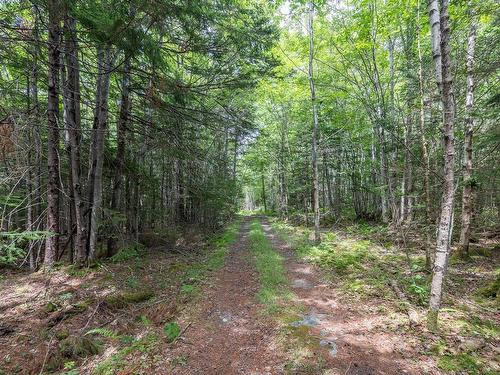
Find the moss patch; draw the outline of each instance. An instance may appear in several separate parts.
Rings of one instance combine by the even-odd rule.
[[[483,287],[478,290],[478,294],[483,297],[490,299],[496,299],[497,303],[500,303],[500,275],[497,275],[497,277],[495,280],[488,283]]]
[[[88,356],[94,355],[99,353],[100,349],[100,343],[94,338],[86,336],[70,336],[63,340],[59,344],[59,350],[62,355],[66,358],[76,359],[77,358],[84,358]]]
[[[109,307],[113,309],[118,309],[123,308],[130,304],[134,303],[138,303],[146,301],[152,298],[155,294],[150,290],[142,290],[144,291],[130,292],[124,292],[110,295],[105,298],[105,304]]]
[[[438,367],[444,371],[453,373],[464,372],[468,374],[480,374],[482,366],[478,363],[476,359],[471,355],[462,353],[455,355],[449,354],[441,356],[438,362]]]
[[[94,375],[112,375],[118,373],[127,366],[127,356],[138,353],[148,353],[155,349],[158,345],[158,337],[153,334],[149,334],[139,340],[135,340],[127,346],[123,348],[106,360],[98,365],[93,372]]]

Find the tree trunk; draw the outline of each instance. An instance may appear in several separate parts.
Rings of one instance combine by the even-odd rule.
[[[424,84],[421,49],[420,34],[420,3],[418,3],[417,18],[417,45],[419,65],[418,73],[419,79],[419,93],[420,99],[419,118],[420,138],[422,150],[422,155],[424,162],[424,183],[425,205],[426,210],[425,219],[425,223],[426,243],[425,247],[426,261],[426,269],[430,270],[432,266],[431,245],[432,241],[431,238],[432,218],[431,209],[430,186],[430,161],[428,149],[428,143],[425,132],[425,112],[424,89]]]
[[[473,212],[473,203],[474,187],[472,159],[473,155],[473,141],[474,121],[473,117],[474,95],[475,82],[474,81],[474,62],[476,31],[477,27],[476,22],[475,15],[472,9],[472,5],[469,3],[471,18],[471,22],[467,50],[467,85],[465,110],[464,146],[465,150],[463,164],[463,181],[462,210],[462,218],[459,251],[461,257],[467,257],[469,248],[471,220]]]
[[[387,165],[387,159],[385,143],[385,133],[383,127],[380,123],[383,115],[382,109],[379,106],[377,115],[378,117],[374,126],[374,132],[379,143],[378,153],[379,159],[379,174],[377,183],[380,187],[380,196],[381,210],[382,222],[387,224],[390,220],[390,210],[391,206],[389,196],[389,189]]]
[[[72,17],[66,14],[64,27],[66,40],[65,47],[66,74],[66,81],[63,87],[63,95],[66,113],[66,121],[69,149],[70,167],[71,171],[70,176],[72,201],[71,204],[74,217],[75,235],[74,240],[73,261],[78,264],[85,262],[86,252],[85,244],[86,238],[86,226],[84,222],[81,175],[81,163],[80,152],[81,142],[80,83],[77,36],[76,33],[76,20]],[[72,235],[73,229],[72,226],[69,230],[69,235]]]
[[[264,213],[268,212],[267,211],[267,202],[265,186],[265,182],[263,168],[261,165],[261,181],[262,197],[264,208]]]
[[[318,127],[318,119],[316,103],[315,84],[314,86],[313,71],[314,45],[313,40],[313,28],[314,6],[312,1],[308,1],[309,12],[308,23],[309,45],[309,62],[308,71],[313,117],[312,151],[312,156],[313,182],[312,186],[313,190],[312,193],[314,217],[314,239],[317,243],[321,241],[320,230],[320,219],[319,196],[319,190],[318,167],[317,159]]]
[[[57,0],[48,0],[49,19],[48,56],[49,61],[48,72],[48,124],[47,143],[48,147],[47,154],[48,171],[47,188],[47,230],[52,234],[46,239],[45,250],[44,265],[47,269],[52,267],[58,254],[59,228],[59,194],[60,190],[59,171],[59,130],[58,126],[59,108],[59,83],[60,47],[60,2]]]
[[[238,152],[240,137],[240,131],[239,127],[236,127],[234,131],[235,132],[234,137],[234,148],[233,153],[232,174],[232,179],[234,185],[236,182],[237,160]]]
[[[87,260],[91,261],[95,259],[96,253],[98,229],[101,214],[102,202],[102,179],[105,135],[107,129],[109,89],[111,69],[111,51],[109,46],[98,48],[98,72],[96,106],[92,136],[91,161],[91,166],[89,172],[89,191],[90,213],[87,252]]]
[[[28,146],[27,159],[28,169],[26,175],[27,204],[26,221],[26,231],[33,231],[34,229],[35,214],[34,209],[35,209],[34,198],[34,178],[33,167],[34,169],[33,161],[32,148]],[[32,271],[36,269],[36,260],[34,251],[35,247],[35,241],[28,241],[28,248],[29,266]],[[32,96],[31,85],[37,84],[32,82],[32,75],[28,72],[27,82],[28,82],[26,95],[27,99],[27,113],[29,113],[31,109],[31,102]],[[30,127],[28,130],[27,139],[29,146],[34,142],[34,127]]]
[[[34,22],[33,33],[33,39],[34,43],[32,44],[31,53],[32,60],[31,69],[28,80],[29,84],[27,96],[28,96],[28,110],[30,112],[33,123],[29,131],[29,143],[35,147],[30,147],[28,151],[28,156],[29,166],[27,187],[28,189],[28,206],[26,230],[31,231],[35,230],[35,222],[39,212],[40,198],[40,180],[41,170],[40,166],[41,144],[39,130],[39,123],[40,119],[38,93],[38,64],[40,53],[38,27],[39,29],[39,18],[35,6],[32,10]],[[38,257],[40,249],[40,241],[30,241],[28,246],[29,250],[29,262],[30,270],[35,270],[38,266]]]
[[[63,8],[64,20],[61,43],[64,52],[61,53],[60,68],[61,91],[63,106],[63,111],[64,145],[68,162],[71,166],[71,150],[68,120],[71,103],[67,86],[68,85],[68,81],[66,77],[66,66],[64,59],[66,52],[66,41],[67,35],[66,9]],[[66,228],[60,228],[61,232],[66,232],[67,240],[64,245],[64,247],[58,256],[57,260],[59,260],[66,248],[69,247],[70,251],[70,261],[73,262],[74,248],[74,241],[75,237],[72,228],[74,228],[76,220],[74,209],[74,196],[73,177],[71,171],[67,175],[67,191],[62,194],[62,198],[63,206],[61,210],[63,213],[62,221]],[[68,203],[66,206],[65,202],[67,198]]]
[[[405,120],[404,141],[404,167],[401,187],[400,210],[400,216],[399,223],[402,224],[411,220],[412,199],[411,195],[412,185],[412,172],[411,153],[410,149],[411,145],[412,126],[411,111],[411,106],[409,103],[408,108],[409,112]]]
[[[429,0],[428,5],[428,9],[431,31],[432,56],[433,58],[435,69],[435,77],[438,88],[441,89],[442,79],[442,60],[441,39],[440,16],[438,0]]]
[[[110,209],[112,213],[118,210],[121,195],[123,174],[124,170],[125,162],[126,129],[130,110],[130,97],[129,93],[130,89],[130,57],[127,57],[124,63],[124,68],[122,80],[122,91],[119,116],[116,133],[117,139],[117,148],[115,162],[115,166],[116,166],[112,193]],[[112,256],[116,251],[116,236],[112,233],[107,242],[107,255]]]
[[[439,225],[437,234],[436,257],[434,265],[429,308],[428,324],[430,329],[436,329],[438,314],[440,308],[442,296],[444,280],[448,261],[452,231],[453,210],[454,198],[454,122],[455,111],[451,67],[451,58],[449,42],[450,34],[448,8],[448,0],[443,0],[442,5],[440,21],[442,68],[442,88],[441,93],[443,109],[444,164],[444,177],[442,202]]]
[[[328,159],[325,152],[324,154],[323,152],[323,160],[325,171],[326,187],[327,201],[332,215],[335,215],[337,212],[334,201],[333,196],[332,177],[331,179],[330,173],[330,169],[328,163]]]

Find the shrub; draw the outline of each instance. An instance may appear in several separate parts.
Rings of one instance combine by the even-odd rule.
[[[117,253],[110,258],[114,263],[119,262],[126,261],[131,259],[140,257],[140,250],[142,250],[142,248],[140,244],[134,244],[134,245],[127,247],[123,248]]]
[[[0,232],[0,266],[7,266],[14,265],[19,260],[26,256],[25,248],[27,243],[31,241],[37,241],[42,240],[50,236],[52,233],[45,231],[24,231],[22,232]]]
[[[163,330],[166,336],[169,343],[173,342],[180,334],[181,330],[180,326],[175,322],[170,322],[164,326]]]

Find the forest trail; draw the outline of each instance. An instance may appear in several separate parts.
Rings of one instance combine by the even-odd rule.
[[[374,337],[366,337],[364,331],[365,325],[373,323],[360,318],[338,300],[331,286],[322,282],[312,266],[298,261],[290,247],[273,232],[266,218],[258,217],[269,243],[282,257],[290,287],[293,292],[293,299],[287,303],[301,306],[302,315],[297,321],[284,323],[289,328],[305,333],[305,339],[313,351],[306,356],[307,369],[294,369],[290,361],[290,354],[285,351],[286,343],[280,342],[280,334],[283,330],[283,322],[278,322],[271,315],[264,313],[262,305],[258,303],[259,278],[253,263],[249,240],[250,224],[256,217],[244,217],[238,238],[227,257],[226,263],[203,292],[206,296],[181,324],[190,326],[170,355],[176,358],[185,358],[187,363],[183,366],[176,366],[173,373],[178,374],[276,374],[289,373],[338,374],[395,374],[412,373],[398,364],[399,355],[390,350],[385,351],[383,337],[379,337],[375,344],[369,341]]]
[[[259,288],[258,275],[251,261],[249,251],[249,236],[251,217],[244,217],[238,238],[231,248],[226,263],[203,292],[205,297],[190,315],[190,322],[182,322],[182,326],[191,323],[191,328],[186,331],[179,343],[183,343],[170,352],[173,357],[189,359],[186,366],[176,366],[172,373],[177,374],[273,374],[282,373],[284,360],[280,355],[273,338],[276,327],[270,319],[263,319],[255,296]]]

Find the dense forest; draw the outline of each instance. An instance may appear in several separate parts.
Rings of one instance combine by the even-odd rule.
[[[76,0],[7,0],[0,2],[0,340],[0,373],[130,374],[169,373],[189,374],[288,373],[348,374],[498,373],[500,273],[498,266],[500,243],[500,8],[497,1],[399,0],[266,1],[262,0]],[[402,358],[381,359],[383,351],[369,346],[383,339],[368,336],[366,345],[346,339],[328,339],[327,329],[341,337],[340,318],[325,318],[350,303],[348,312],[372,305],[398,342],[403,334],[419,342],[420,349],[394,349]],[[395,314],[405,315],[409,325],[402,334],[392,326]],[[216,334],[199,322],[216,318],[201,312],[217,309]],[[184,354],[189,341],[208,340],[213,341]],[[295,276],[297,267],[311,267],[313,276]],[[312,349],[302,341],[321,336],[319,348]],[[315,354],[304,357],[291,349],[302,345]],[[310,337],[298,339],[294,329],[306,326]],[[250,305],[243,319],[231,310]],[[25,338],[32,326],[40,329],[35,338]],[[360,316],[350,316],[351,324],[363,324]],[[329,299],[335,307],[325,308],[319,301]],[[234,359],[227,363],[222,348]]]

